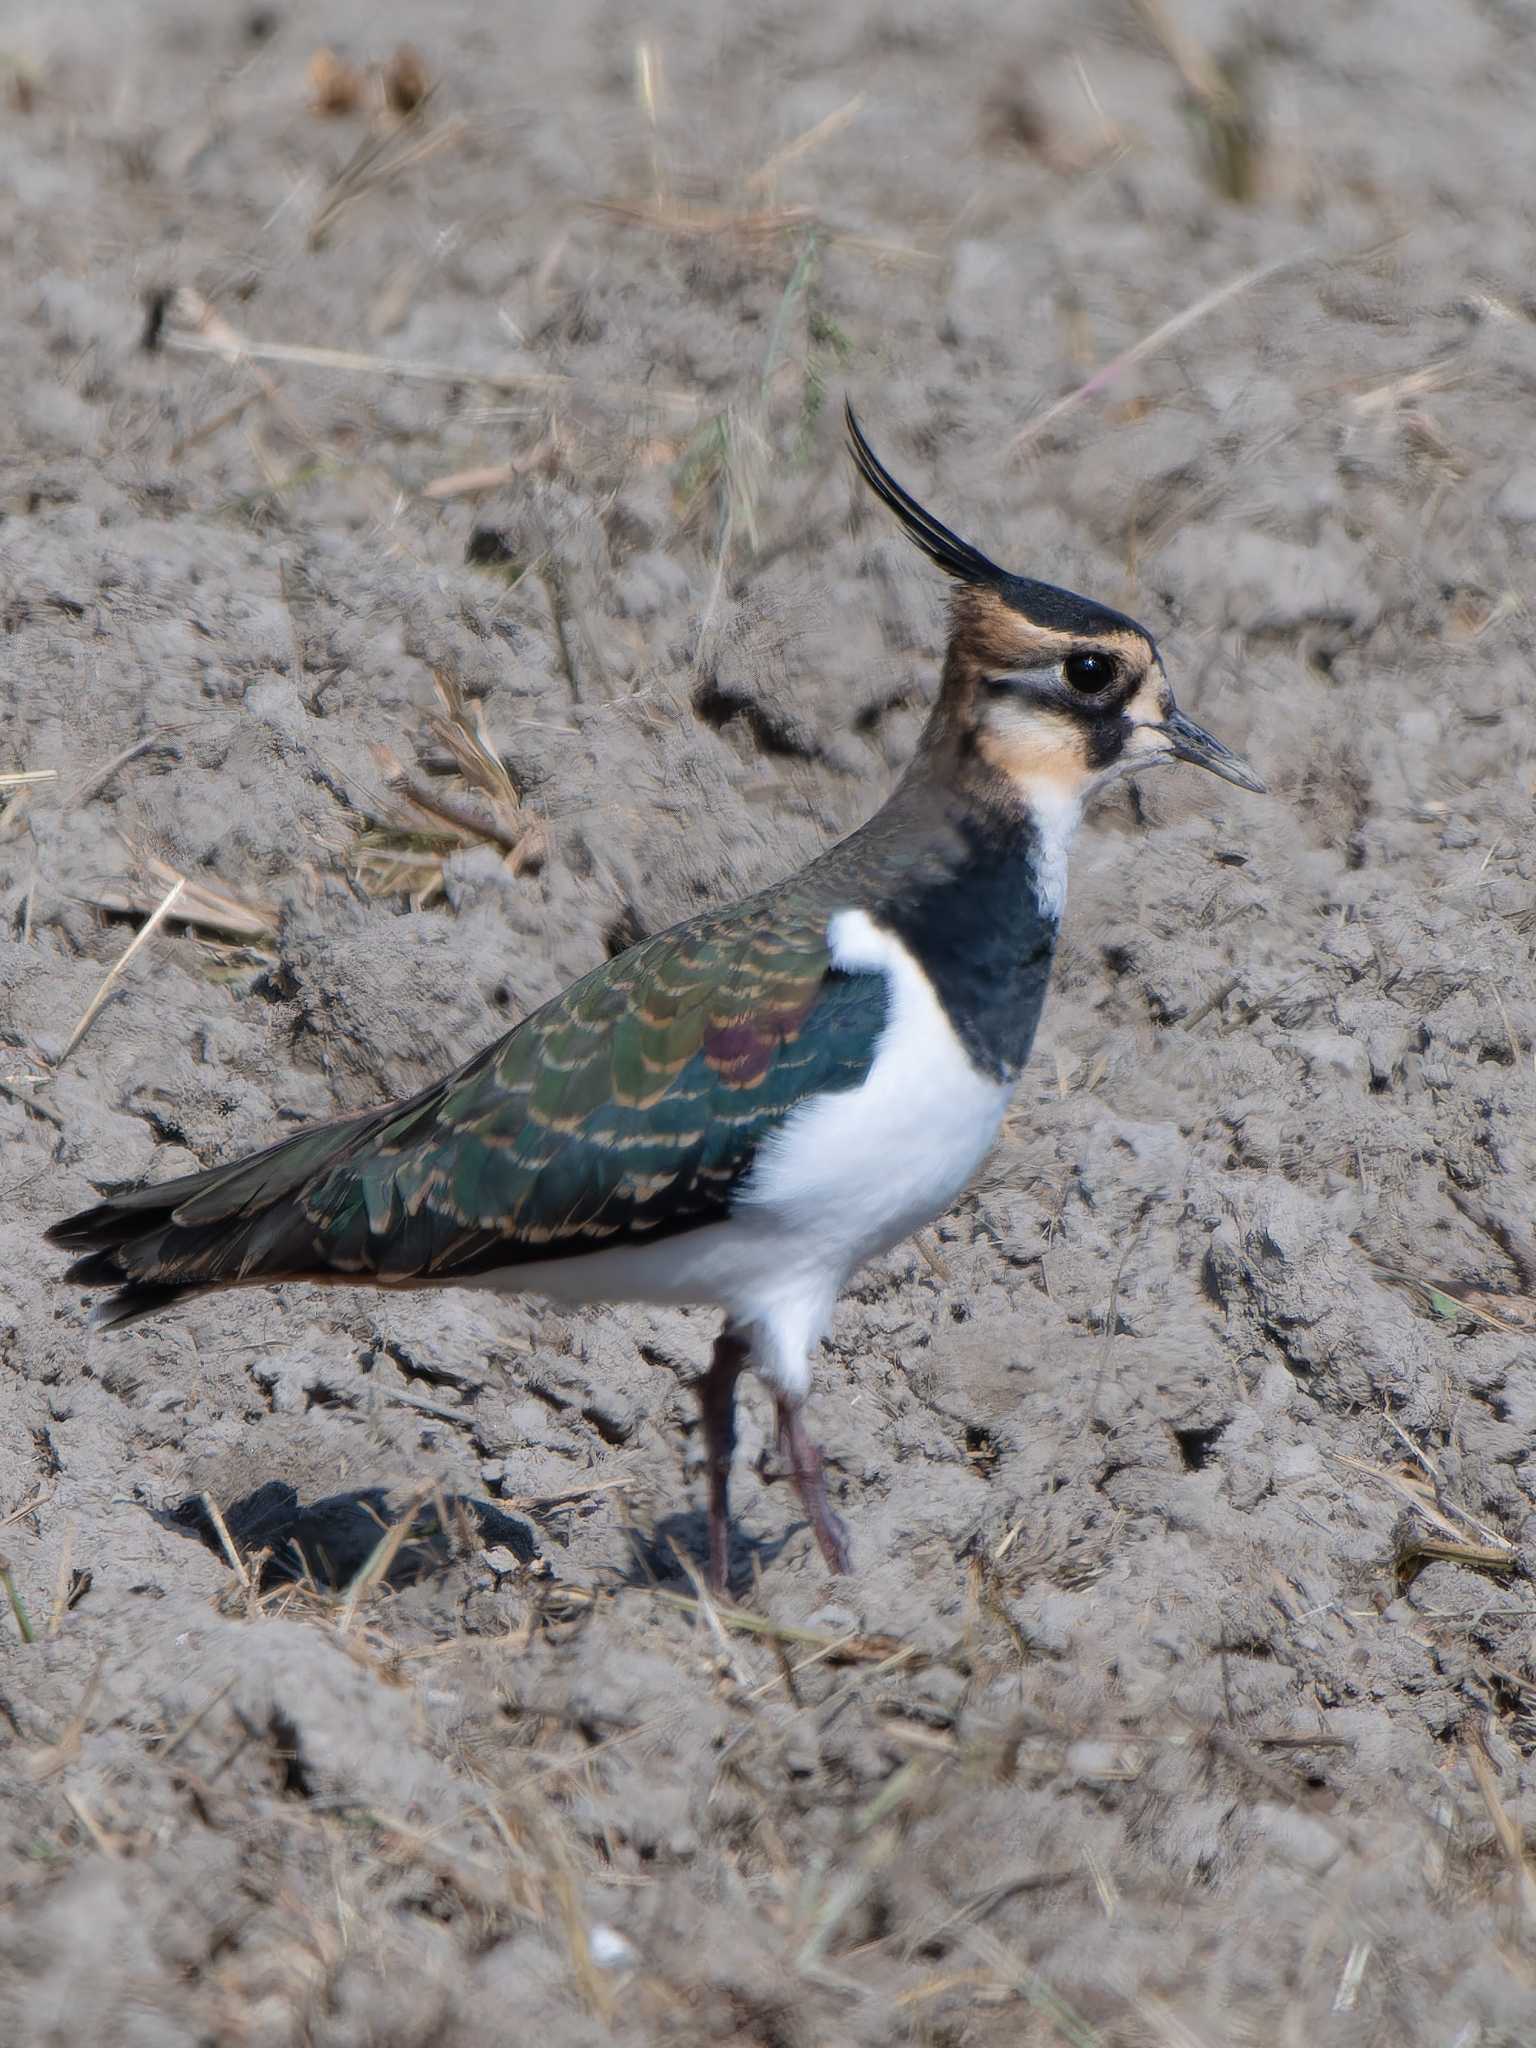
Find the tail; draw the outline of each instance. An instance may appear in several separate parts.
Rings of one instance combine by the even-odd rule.
[[[424,1096],[306,1128],[252,1156],[162,1184],[112,1194],[101,1202],[50,1227],[47,1241],[80,1253],[64,1277],[84,1286],[114,1289],[92,1311],[93,1326],[115,1329],[157,1312],[186,1297],[225,1287],[271,1280],[327,1276],[370,1279],[325,1226],[327,1217],[304,1198],[322,1179],[334,1187],[333,1175],[419,1110]]]

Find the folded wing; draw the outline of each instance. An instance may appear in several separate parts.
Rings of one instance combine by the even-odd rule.
[[[189,1291],[285,1278],[418,1286],[674,1234],[722,1218],[764,1140],[806,1096],[857,1086],[868,1072],[887,1013],[884,978],[836,970],[828,954],[825,913],[791,916],[765,900],[651,938],[585,978],[444,1080],[403,1102],[310,1128],[231,1165],[112,1197],[51,1229],[50,1240],[81,1252],[69,1277],[116,1290],[94,1315],[109,1326],[155,1311]]]

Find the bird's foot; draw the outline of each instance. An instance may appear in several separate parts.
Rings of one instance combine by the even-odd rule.
[[[850,1573],[852,1566],[846,1527],[831,1507],[827,1493],[823,1454],[807,1432],[799,1405],[779,1396],[777,1404],[779,1448],[788,1465],[812,1529],[829,1570],[839,1575]]]

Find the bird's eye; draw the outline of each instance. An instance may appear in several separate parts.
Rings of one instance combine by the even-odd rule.
[[[1119,674],[1119,664],[1114,656],[1101,652],[1079,652],[1068,656],[1063,662],[1061,671],[1063,679],[1070,688],[1084,694],[1098,694],[1113,684]]]

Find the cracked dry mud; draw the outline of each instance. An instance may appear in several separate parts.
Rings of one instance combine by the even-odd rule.
[[[1305,0],[1255,42],[1235,7],[1174,4],[1188,85],[1145,12],[1114,6],[656,6],[211,8],[12,8],[0,40],[7,345],[0,359],[0,772],[58,771],[0,791],[0,1518],[13,1584],[38,1640],[0,1631],[0,2040],[155,2048],[476,2048],[493,2042],[1222,2044],[1508,2048],[1536,2039],[1536,1938],[1520,1835],[1536,1826],[1533,926],[1531,80],[1536,33],[1518,9],[1391,0],[1346,11]],[[912,748],[943,624],[935,579],[855,491],[828,404],[845,384],[897,472],[1001,559],[1133,609],[1160,635],[1181,699],[1269,780],[1268,801],[1175,773],[1105,800],[1079,844],[1055,993],[1001,1147],[953,1216],[864,1275],[837,1316],[815,1399],[858,1571],[827,1580],[749,1395],[737,1495],[754,1625],[715,1630],[690,1607],[703,1527],[692,1395],[712,1331],[703,1316],[282,1289],[206,1301],[120,1337],[94,1336],[39,1233],[103,1182],[172,1174],[427,1079],[639,931],[786,870],[871,810]],[[471,1539],[398,1592],[254,1593],[166,1512],[202,1491],[223,1511],[278,1481],[308,1502],[371,1487],[499,1502],[538,1549]],[[423,908],[360,886],[389,751],[447,792],[434,671],[477,706],[541,847],[464,846]],[[59,1055],[114,962],[173,871],[275,910],[269,946],[166,924],[131,960],[78,1046]],[[249,340],[341,349],[372,364],[239,363],[141,343],[146,295],[182,287]],[[317,115],[305,67],[319,45],[365,68],[412,41],[439,89],[402,132],[374,105]],[[1038,409],[1228,279],[1289,258],[1256,280],[1011,451]],[[1239,161],[1194,87],[1243,35],[1263,128]],[[500,486],[429,495],[434,480],[512,464]]]

